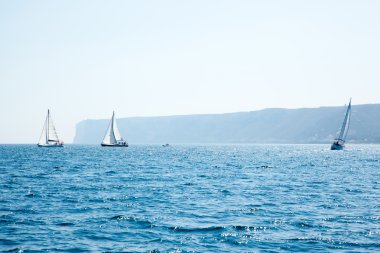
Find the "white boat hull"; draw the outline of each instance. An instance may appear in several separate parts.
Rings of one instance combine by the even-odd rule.
[[[38,147],[64,147],[64,145],[62,144],[37,144]]]

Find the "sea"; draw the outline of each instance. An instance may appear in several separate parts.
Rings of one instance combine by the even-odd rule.
[[[329,145],[232,145],[174,145],[167,147],[156,145],[132,145],[127,148],[103,148],[99,146],[67,145],[63,148],[39,148],[35,145],[0,145],[0,252],[380,252],[380,145],[348,145],[345,151],[329,151]]]

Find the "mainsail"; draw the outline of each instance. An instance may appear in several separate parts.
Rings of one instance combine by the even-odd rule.
[[[342,141],[344,143],[346,139],[347,134],[349,129],[350,122],[351,110],[351,98],[348,106],[347,109],[342,125],[341,129],[339,133],[339,135],[337,139],[338,141]]]
[[[50,115],[50,111],[48,109],[48,113],[46,117],[44,125],[38,144],[41,145],[48,145],[60,143],[60,141],[56,130],[54,124]]]
[[[102,143],[105,144],[110,145],[114,145],[124,141],[124,139],[122,138],[115,119],[115,115],[113,111],[113,114],[107,130],[104,138]]]

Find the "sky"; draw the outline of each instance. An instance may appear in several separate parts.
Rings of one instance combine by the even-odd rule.
[[[75,125],[81,120],[110,118],[114,109],[117,117],[149,116],[220,113],[257,110],[274,107],[291,108],[329,106],[343,106],[351,96],[354,104],[380,103],[380,1],[374,0],[317,0],[313,1],[277,0],[256,1],[252,0],[194,0],[190,1],[166,0],[112,1],[80,0],[53,1],[49,0],[26,1],[14,0],[10,1],[0,0],[0,139],[0,143],[37,143],[45,120],[47,109],[51,110],[53,120],[60,135],[66,143],[70,143],[75,135]]]

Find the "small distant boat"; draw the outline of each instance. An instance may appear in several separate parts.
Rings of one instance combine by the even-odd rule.
[[[106,147],[128,147],[128,144],[122,137],[117,126],[117,124],[115,118],[115,114],[113,111],[112,117],[105,135],[103,140],[101,144],[101,146]]]
[[[46,118],[41,135],[38,143],[38,147],[63,147],[63,141],[59,139],[58,135],[50,115],[49,109]]]
[[[344,119],[338,137],[336,138],[331,146],[331,150],[343,150],[345,146],[346,137],[349,129],[351,112],[351,99],[350,99]]]
[[[169,147],[171,145],[167,144],[163,144],[162,147]]]

